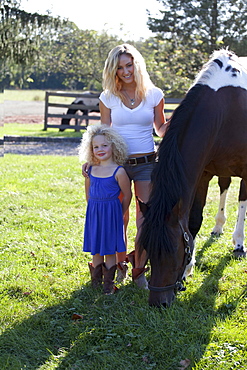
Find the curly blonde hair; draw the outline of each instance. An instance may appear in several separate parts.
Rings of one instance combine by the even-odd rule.
[[[93,153],[93,148],[92,141],[94,137],[99,135],[103,135],[108,143],[112,145],[112,157],[114,162],[119,165],[123,165],[128,157],[127,150],[127,146],[123,138],[111,127],[106,125],[100,124],[94,124],[96,125],[91,125],[87,127],[87,131],[83,135],[81,143],[79,147],[79,157],[80,161],[86,161],[90,165],[96,165],[100,163],[97,161]]]
[[[144,59],[138,50],[133,46],[129,44],[123,44],[117,46],[110,51],[106,60],[103,72],[103,89],[109,93],[118,96],[124,102],[126,98],[121,92],[122,84],[121,80],[117,77],[117,71],[119,62],[119,58],[122,54],[126,54],[132,57],[134,68],[134,77],[136,84],[136,96],[141,99],[145,99],[148,89],[154,86],[146,69],[146,64]]]

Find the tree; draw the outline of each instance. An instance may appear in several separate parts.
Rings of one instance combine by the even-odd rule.
[[[52,75],[54,80],[58,78],[62,86],[60,87],[74,90],[89,89],[97,90],[102,88],[102,74],[105,60],[111,48],[118,44],[119,40],[114,36],[110,36],[105,32],[99,33],[93,30],[81,30],[73,23],[68,23],[66,26],[60,27],[57,37],[53,40],[51,45],[44,38],[41,43],[43,53],[32,68],[33,72],[30,76],[34,81],[34,83],[43,80],[44,82],[49,80]],[[58,88],[54,86],[53,88]]]
[[[163,5],[164,9],[160,10],[161,18],[156,18],[149,16],[148,25],[151,31],[158,33],[164,39],[168,40],[177,48],[185,45],[189,45],[209,54],[220,45],[224,46],[229,46],[233,49],[242,42],[246,42],[247,34],[247,0],[157,0]]]
[[[53,34],[62,22],[59,18],[54,18],[48,15],[41,15],[37,13],[32,14],[20,9],[20,1],[16,0],[0,0],[0,62],[1,71],[0,74],[0,84],[4,85],[8,81],[8,76],[11,72],[11,66],[16,65],[25,66],[33,62],[39,53],[40,52],[39,47],[40,38],[46,33]]]
[[[135,44],[144,57],[147,65],[147,69],[153,82],[164,91],[165,95],[171,97],[182,98],[190,86],[199,69],[198,65],[201,65],[202,61],[205,57],[204,54],[194,48],[185,47],[182,49],[174,49],[171,43],[158,37],[155,37]]]

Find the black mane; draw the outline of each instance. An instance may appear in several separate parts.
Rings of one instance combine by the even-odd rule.
[[[145,215],[139,240],[140,249],[145,249],[149,257],[155,258],[159,259],[163,253],[173,253],[174,247],[171,243],[167,230],[165,220],[169,215],[181,198],[183,190],[187,185],[184,166],[179,149],[179,141],[182,136],[187,123],[196,106],[201,94],[204,90],[205,86],[197,84],[190,89],[181,103],[174,112],[171,119],[170,126],[165,136],[160,145],[158,152],[159,159],[152,175],[152,188],[148,204],[148,210]]]

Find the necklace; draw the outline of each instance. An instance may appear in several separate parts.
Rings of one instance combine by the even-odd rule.
[[[135,103],[135,98],[131,99],[127,92],[128,91],[123,90],[125,91],[123,91],[127,97],[130,101],[131,106],[133,106]]]

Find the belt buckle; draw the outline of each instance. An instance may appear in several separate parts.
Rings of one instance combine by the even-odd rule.
[[[133,159],[135,163],[131,164],[131,166],[136,166],[138,164],[136,156],[135,158],[131,158],[132,161]]]

